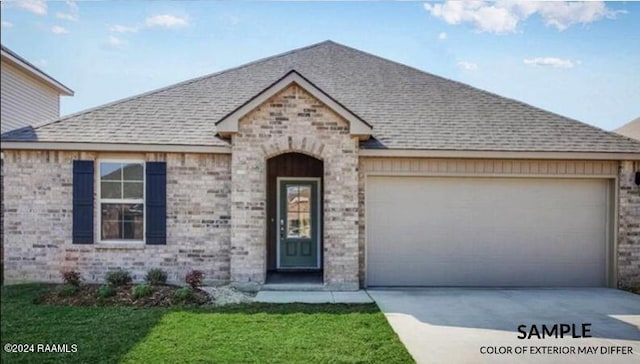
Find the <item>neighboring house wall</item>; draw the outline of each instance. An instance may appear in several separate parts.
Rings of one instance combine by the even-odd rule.
[[[365,207],[366,175],[430,176],[464,176],[521,177],[525,176],[546,177],[586,177],[612,179],[618,177],[618,239],[616,258],[617,262],[618,285],[623,286],[640,286],[640,188],[633,181],[635,171],[640,167],[638,161],[634,170],[634,162],[553,160],[447,159],[423,158],[385,158],[361,157],[359,164],[359,273],[361,286],[364,282],[366,263],[366,224]],[[616,221],[612,217],[612,224]]]
[[[625,161],[620,163],[619,194],[619,219],[618,242],[618,259],[619,285],[623,287],[640,287],[640,186],[635,184],[635,173],[640,171],[640,162]]]
[[[634,120],[615,130],[613,131],[616,133],[633,139],[640,140],[640,118],[638,118]]]
[[[149,268],[159,267],[167,271],[171,282],[183,282],[185,273],[191,269],[203,270],[207,282],[213,283],[229,281],[230,203],[230,155],[158,153],[121,155],[110,153],[40,151],[5,151],[4,174],[6,185],[4,205],[5,209],[5,277],[7,281],[59,281],[62,269],[76,269],[82,272],[84,278],[90,281],[101,281],[108,270],[120,267],[130,270],[138,281],[143,278]],[[119,243],[71,244],[72,224],[72,162],[77,159],[94,160],[98,158],[132,158],[150,161],[167,161],[167,245],[151,245]],[[96,217],[99,211],[96,202]],[[99,229],[96,225],[96,237]]]
[[[9,62],[3,61],[1,65],[1,99],[2,103],[1,114],[2,127],[1,128],[2,133],[18,128],[30,125],[38,124],[59,117],[59,92],[50,86],[30,75]]]
[[[292,85],[277,94],[240,120],[238,133],[232,137],[232,208],[233,224],[231,242],[231,279],[237,282],[264,282],[266,269],[266,162],[268,158],[287,152],[298,152],[310,155],[324,162],[323,190],[324,194],[323,254],[324,282],[327,287],[339,289],[358,289],[358,238],[357,215],[358,207],[357,192],[358,140],[350,135],[348,123],[297,85]]]

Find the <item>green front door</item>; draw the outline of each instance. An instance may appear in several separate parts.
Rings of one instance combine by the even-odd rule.
[[[319,243],[318,188],[318,180],[279,180],[279,187],[278,248],[278,268],[319,269]]]

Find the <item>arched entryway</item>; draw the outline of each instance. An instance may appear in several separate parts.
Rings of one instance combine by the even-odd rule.
[[[323,161],[302,153],[292,152],[278,155],[267,160],[267,283],[322,283],[322,275],[323,259],[322,255],[323,219],[323,178],[324,170]]]

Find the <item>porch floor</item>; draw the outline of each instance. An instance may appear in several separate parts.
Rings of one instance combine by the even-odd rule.
[[[260,290],[271,291],[323,291],[324,289],[322,271],[316,271],[314,272],[269,272],[267,275],[266,281]]]
[[[323,285],[323,275],[321,270],[317,272],[271,272],[267,273],[266,284],[318,284]]]

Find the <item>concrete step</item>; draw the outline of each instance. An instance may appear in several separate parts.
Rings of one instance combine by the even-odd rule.
[[[254,300],[255,302],[272,303],[342,303],[353,304],[372,303],[373,301],[366,291],[362,290],[358,291],[268,291],[260,290]]]
[[[325,291],[325,288],[323,284],[313,283],[269,283],[265,284],[261,287],[261,291]]]

